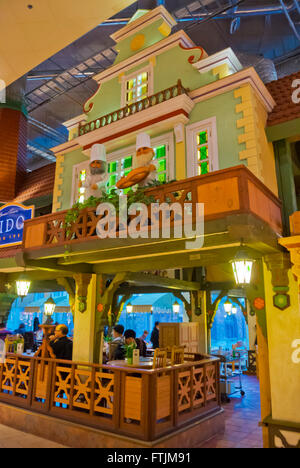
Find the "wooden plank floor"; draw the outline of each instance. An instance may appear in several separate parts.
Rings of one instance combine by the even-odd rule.
[[[260,420],[260,403],[259,382],[255,376],[242,376],[243,387],[246,394],[243,398],[238,393],[231,397],[231,402],[223,405],[225,412],[225,431],[202,445],[201,448],[263,448],[262,437],[262,431],[258,424]]]

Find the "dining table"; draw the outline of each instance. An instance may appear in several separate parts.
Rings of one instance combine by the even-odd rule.
[[[113,360],[108,362],[107,365],[109,365],[115,367],[126,367],[137,368],[152,369],[153,365],[153,358],[149,357],[140,357],[139,359],[139,363],[137,364],[129,364],[127,360],[128,359],[122,360]]]

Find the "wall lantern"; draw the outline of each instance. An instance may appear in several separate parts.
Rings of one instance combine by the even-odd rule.
[[[28,295],[29,290],[31,283],[31,282],[28,277],[24,274],[21,275],[16,282],[17,295],[22,298],[22,299]]]
[[[128,313],[132,313],[133,311],[133,307],[131,303],[128,303],[126,307],[127,314]]]
[[[176,300],[173,304],[172,309],[173,307],[173,312],[176,314],[180,312],[180,305]]]
[[[231,315],[232,311],[232,304],[230,300],[229,302],[229,298],[224,304],[224,308],[225,312],[229,315]]]
[[[245,286],[250,284],[251,280],[252,270],[255,260],[251,259],[245,249],[239,250],[234,259],[229,262],[233,265],[232,266],[235,279],[236,285],[241,286]]]
[[[52,316],[54,313],[56,305],[55,302],[51,296],[50,296],[44,304],[44,312],[46,316]]]

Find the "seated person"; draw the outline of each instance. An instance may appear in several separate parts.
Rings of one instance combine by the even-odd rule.
[[[122,325],[116,325],[113,329],[113,339],[111,343],[109,343],[109,345],[108,349],[106,353],[110,360],[123,360],[125,352],[124,347],[124,339],[123,335],[124,331],[124,326]]]
[[[4,323],[0,323],[0,339],[4,341],[5,341],[6,336],[8,335],[12,335],[12,332],[6,328],[6,324]]]
[[[18,326],[18,330],[17,328],[14,333],[17,334],[19,334],[24,335],[26,331],[25,325],[24,323],[20,323],[19,328]]]
[[[50,344],[57,359],[68,360],[72,360],[73,344],[71,340],[67,337],[68,333],[68,327],[62,324],[56,326],[54,334],[50,336]]]
[[[134,330],[128,329],[130,330],[126,330],[124,334],[125,342],[126,345],[129,345],[135,343],[138,350],[139,348],[140,356],[145,357],[146,357],[147,351],[147,347],[144,341],[139,338],[136,338],[136,333]]]
[[[145,330],[139,339],[144,341],[145,342],[146,342],[149,332],[146,330]]]

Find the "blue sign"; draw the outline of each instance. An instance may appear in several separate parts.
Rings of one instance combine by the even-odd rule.
[[[22,243],[23,237],[24,221],[27,220],[32,219],[34,214],[34,206],[27,207],[17,203],[9,205],[5,205],[0,208],[0,247],[5,247],[10,246],[17,245]]]

